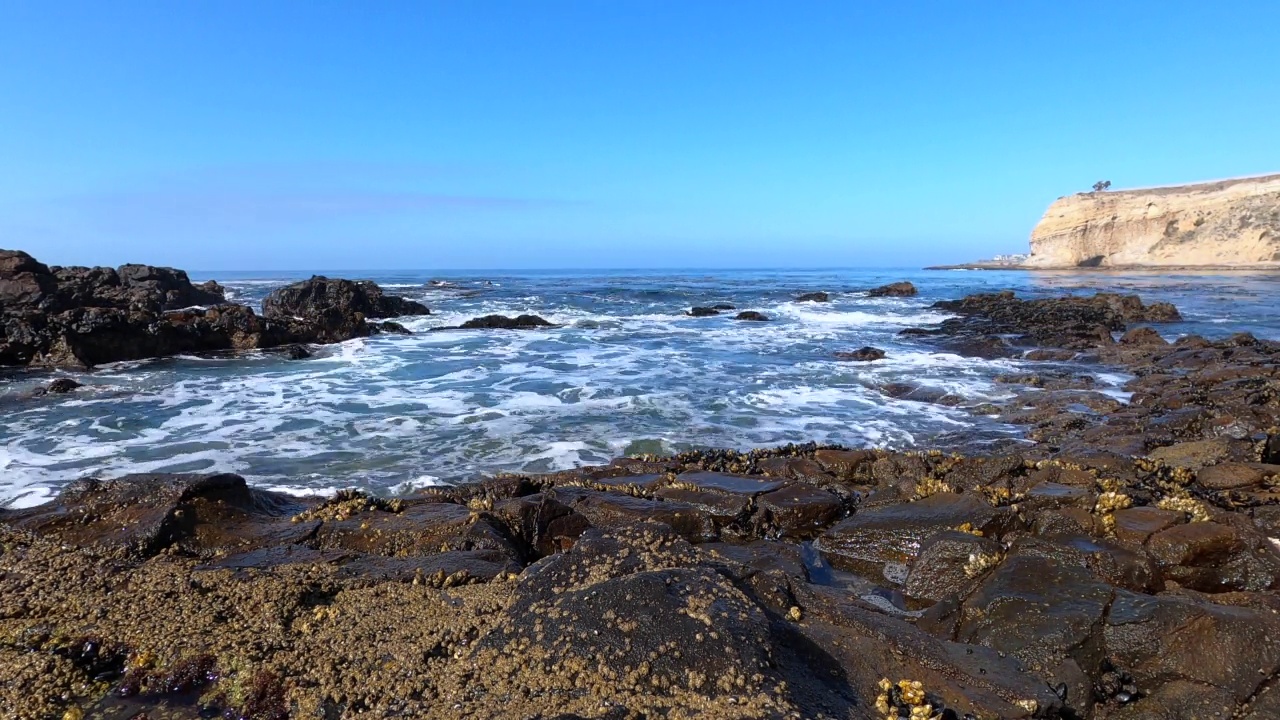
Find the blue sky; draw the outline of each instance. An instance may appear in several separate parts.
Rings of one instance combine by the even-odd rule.
[[[1108,178],[1118,188],[1280,172],[1280,2],[980,2],[685,2],[649,0],[506,2],[0,2],[0,247],[17,247],[57,264],[158,263],[196,269],[911,266],[1024,250],[1029,232],[1050,201]]]

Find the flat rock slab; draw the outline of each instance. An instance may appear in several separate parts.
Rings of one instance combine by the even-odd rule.
[[[1171,527],[1153,535],[1147,542],[1147,551],[1156,559],[1166,565],[1205,566],[1223,562],[1244,548],[1244,543],[1239,533],[1232,527],[1212,522],[1192,522]]]
[[[629,490],[634,489],[647,494],[666,482],[668,476],[664,474],[648,473],[650,474],[624,475],[613,477],[603,477],[593,480],[596,484],[610,490]]]
[[[859,512],[829,528],[814,544],[833,565],[854,571],[867,570],[866,564],[879,565],[889,562],[909,563],[917,556],[924,541],[937,532],[956,528],[967,523],[972,527],[989,533],[1006,512],[993,507],[974,493],[939,493],[918,501],[884,506]]]
[[[693,487],[700,490],[752,496],[762,493],[774,491],[782,487],[783,483],[779,481],[769,480],[758,477],[744,476],[713,472],[690,472],[681,474],[676,477],[677,483]]]
[[[623,493],[590,490],[578,488],[556,488],[548,494],[588,519],[594,528],[606,529],[625,525],[639,521],[652,520],[667,524],[689,542],[708,542],[718,539],[718,529],[712,517],[697,506],[679,501],[632,497]]]

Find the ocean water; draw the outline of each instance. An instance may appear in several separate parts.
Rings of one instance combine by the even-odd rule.
[[[550,471],[606,461],[620,455],[715,447],[743,449],[806,441],[892,448],[961,447],[972,449],[1018,441],[1024,431],[965,407],[1012,397],[1016,388],[994,381],[998,375],[1045,368],[1047,363],[963,358],[896,334],[907,327],[932,325],[948,317],[928,305],[974,292],[1012,289],[1027,297],[1116,290],[1177,304],[1187,321],[1161,329],[1167,337],[1195,332],[1212,338],[1243,331],[1280,339],[1280,274],[1100,274],[892,270],[757,271],[665,271],[561,272],[326,272],[330,276],[374,279],[388,292],[424,301],[433,314],[404,322],[417,334],[361,339],[315,349],[314,357],[296,362],[265,353],[121,363],[70,375],[87,386],[67,396],[29,397],[52,374],[20,371],[0,378],[0,503],[21,507],[45,501],[71,479],[141,472],[237,472],[257,485],[306,494],[353,486],[385,494],[502,471]],[[230,299],[256,306],[270,290],[312,273],[193,273],[193,280],[217,279],[228,288]],[[425,331],[489,313],[541,315],[561,327],[531,331]],[[963,396],[959,408],[888,397],[881,389],[886,383],[909,383]],[[684,316],[688,307],[724,302],[769,315],[768,323]],[[1099,377],[1101,389],[1122,398],[1126,375],[1113,367],[1083,366],[1062,368]],[[921,295],[911,298],[868,298],[864,289],[903,278],[916,283]],[[883,347],[889,357],[872,363],[839,362],[832,354],[865,345]],[[831,303],[792,303],[799,292],[831,292]]]

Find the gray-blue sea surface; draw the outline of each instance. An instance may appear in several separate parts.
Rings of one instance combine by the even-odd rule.
[[[897,332],[905,328],[933,325],[948,317],[929,305],[975,292],[1011,289],[1026,297],[1118,290],[1178,305],[1186,321],[1160,329],[1167,338],[1195,332],[1213,338],[1247,330],[1263,338],[1280,339],[1280,274],[1136,274],[875,270],[771,271],[673,271],[494,272],[326,271],[331,276],[373,279],[389,292],[424,301],[433,313],[403,322],[417,334],[368,338],[315,349],[314,357],[298,361],[263,352],[221,357],[183,357],[111,365],[71,376],[88,386],[65,396],[28,397],[50,374],[20,373],[0,380],[0,502],[22,507],[44,501],[70,480],[138,472],[237,472],[257,485],[301,493],[324,493],[346,486],[387,493],[501,471],[541,472],[603,462],[620,455],[715,447],[744,449],[804,441],[895,448],[963,445],[972,448],[1020,437],[1024,431],[968,407],[1011,397],[1016,389],[995,378],[1046,366],[1018,359],[963,358]],[[193,280],[217,279],[229,289],[229,299],[257,307],[266,293],[312,272],[192,273]],[[425,331],[489,313],[541,315],[561,327],[528,331]],[[962,396],[962,407],[890,398],[880,389],[888,383],[909,383]],[[734,320],[732,312],[700,319],[683,315],[692,306],[719,303],[771,317],[767,324]],[[1100,389],[1125,400],[1123,371],[1095,365],[1070,369],[1097,377]],[[865,289],[904,278],[915,283],[921,294],[910,298],[869,298]],[[841,362],[833,354],[866,345],[883,348],[888,358],[870,363]],[[830,303],[795,303],[793,297],[807,291],[829,291]]]

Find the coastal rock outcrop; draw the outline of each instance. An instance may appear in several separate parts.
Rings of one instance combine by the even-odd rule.
[[[1079,349],[1110,345],[1116,342],[1111,333],[1125,330],[1129,323],[1150,323],[1175,322],[1182,319],[1176,307],[1166,302],[1145,303],[1137,296],[1112,293],[1097,293],[1092,296],[1074,296],[1025,300],[1019,298],[1011,291],[970,295],[958,300],[939,301],[930,307],[959,316],[945,320],[935,329],[910,328],[900,334],[916,337],[939,337],[943,346],[959,354],[983,357],[1000,357],[1012,354],[1012,347],[1006,337],[1011,338],[1012,345],[1026,348]]]
[[[398,333],[405,329],[397,323],[388,323],[385,329],[366,320],[430,314],[429,308],[418,302],[383,294],[381,288],[371,281],[355,281],[314,276],[308,280],[295,283],[271,292],[262,302],[263,316],[269,320],[288,322],[301,321],[314,329],[317,342],[337,342],[382,331]]]
[[[183,354],[255,349],[307,343],[336,342],[379,332],[385,329],[364,319],[427,311],[421,304],[385,296],[373,282],[332,281],[326,293],[293,287],[270,299],[270,316],[261,318],[249,307],[226,302],[222,288],[215,282],[193,285],[183,270],[129,264],[117,268],[49,267],[20,251],[0,251],[0,366],[88,367],[113,362]],[[398,326],[384,328],[394,333]]]
[[[333,316],[353,317],[358,313],[369,319],[390,318],[414,315],[429,315],[431,310],[421,303],[403,298],[385,295],[380,287],[371,281],[355,281],[315,276],[307,280],[295,283],[271,292],[262,302],[263,315],[268,318],[294,317],[314,321]]]
[[[1053,203],[1033,231],[1026,266],[1036,268],[1153,266],[1243,266],[1280,263],[1280,174],[1215,182],[1145,189],[1082,193],[1064,197]]]

